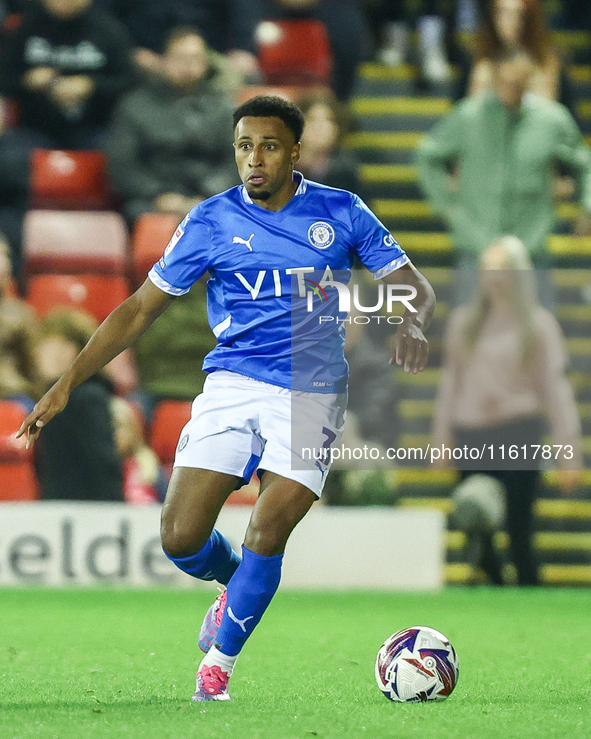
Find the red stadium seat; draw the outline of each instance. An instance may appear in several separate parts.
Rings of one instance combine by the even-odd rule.
[[[179,220],[176,215],[160,213],[145,213],[138,220],[135,226],[132,237],[132,266],[134,278],[137,284],[141,284],[154,263],[162,257],[165,248],[177,228]]]
[[[125,274],[127,263],[127,229],[123,219],[119,214],[112,212],[81,212],[46,210],[31,210],[26,214],[23,231],[23,248],[26,274],[49,272],[65,274],[70,273],[80,273]]]
[[[39,499],[38,486],[33,467],[30,462],[15,464],[4,464],[0,463],[0,501],[31,501]]]
[[[157,406],[152,418],[150,441],[150,445],[160,460],[166,474],[170,476],[178,442],[183,428],[190,419],[192,402],[188,401],[161,401]],[[233,492],[226,501],[228,505],[246,505],[251,506],[255,504],[259,493],[259,480],[254,474],[250,483]]]
[[[14,436],[27,414],[24,408],[17,402],[5,400],[0,400],[0,463],[10,463],[21,462],[30,458],[30,450],[25,450],[25,440],[22,438],[17,440]]]
[[[98,210],[112,208],[113,200],[106,173],[106,157],[101,151],[69,151],[37,149],[31,155],[31,175],[30,194],[33,208],[82,209]]]
[[[151,432],[150,445],[167,471],[171,471],[180,434],[185,424],[189,421],[191,414],[191,401],[161,401],[157,406],[154,412],[151,425]]]
[[[36,311],[39,317],[43,317],[51,309],[60,306],[74,307],[86,311],[91,314],[100,322],[129,296],[129,289],[126,281],[123,277],[107,275],[63,275],[45,274],[31,277],[28,282],[27,301]]]
[[[32,463],[32,450],[25,450],[25,439],[15,440],[14,435],[20,426],[26,415],[26,411],[20,404],[9,401],[0,401],[0,500],[4,501],[17,500],[36,500],[38,496],[37,484]]]
[[[312,19],[304,20],[263,21],[258,25],[255,36],[259,47],[258,55],[259,63],[267,85],[302,85],[321,84],[326,85],[330,83],[332,68],[332,56],[328,37],[325,26],[319,21]]]
[[[6,16],[2,24],[2,31],[5,33],[11,33],[18,29],[22,22],[22,14],[18,13],[11,13]]]

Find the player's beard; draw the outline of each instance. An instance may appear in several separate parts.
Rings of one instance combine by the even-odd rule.
[[[249,192],[251,199],[257,201],[255,200],[265,201],[269,200],[272,195],[271,191],[265,190],[260,191]],[[248,192],[248,187],[247,190]]]

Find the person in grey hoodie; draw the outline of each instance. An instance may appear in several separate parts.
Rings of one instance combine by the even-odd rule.
[[[106,146],[112,185],[123,201],[122,210],[131,225],[144,213],[149,211],[175,213],[181,217],[197,203],[236,184],[236,177],[231,144],[233,137],[231,121],[232,101],[230,95],[232,83],[219,56],[209,50],[200,35],[191,28],[179,28],[171,32],[158,70],[146,77],[142,85],[123,98],[114,116],[112,134]]]

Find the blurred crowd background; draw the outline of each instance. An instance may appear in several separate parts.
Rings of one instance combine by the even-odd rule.
[[[394,468],[367,470],[353,464],[331,472],[323,501],[333,505],[435,505],[454,515],[448,543],[448,580],[504,582],[502,516],[485,515],[496,482],[503,485],[511,551],[518,583],[591,583],[591,506],[586,469],[591,449],[591,158],[591,4],[582,0],[159,0],[0,0],[0,500],[73,499],[155,503],[163,499],[179,433],[205,380],[200,365],[215,341],[207,325],[204,282],[176,301],[135,346],[73,392],[68,408],[43,431],[33,453],[14,441],[13,434],[35,402],[69,364],[102,319],[140,284],[186,213],[198,202],[239,183],[233,159],[231,111],[255,94],[279,94],[300,104],[306,119],[299,169],[310,179],[356,192],[364,198],[435,285],[439,303],[430,335],[432,359],[422,376],[404,377],[389,366],[388,335],[353,323],[348,333],[347,354],[351,369],[351,399],[346,444],[409,448],[469,438],[572,444],[575,458],[570,466],[552,458],[513,475],[491,473],[469,498],[480,519],[462,505],[455,486],[470,475],[452,462],[436,466],[399,458]],[[233,503],[252,503],[258,493],[256,479],[233,496]],[[504,279],[482,278],[484,271],[510,273]]]

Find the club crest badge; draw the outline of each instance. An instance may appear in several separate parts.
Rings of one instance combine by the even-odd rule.
[[[189,440],[189,434],[186,434],[180,441],[178,445],[178,452],[182,452],[187,445],[187,444]]]
[[[329,247],[333,244],[335,237],[335,232],[333,227],[328,222],[318,221],[311,225],[308,231],[308,238],[310,243],[315,247],[319,249],[325,249]]]

